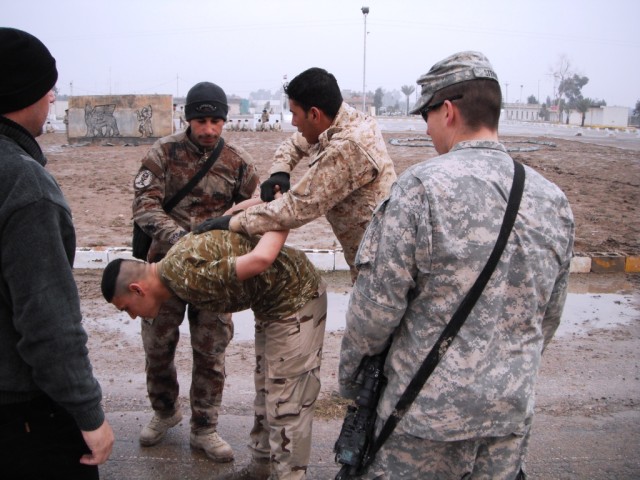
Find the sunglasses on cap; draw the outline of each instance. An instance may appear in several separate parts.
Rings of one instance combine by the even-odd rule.
[[[420,113],[425,122],[427,122],[429,112],[435,110],[439,108],[447,101],[452,101],[461,99],[463,96],[461,93],[460,95],[456,95],[452,97],[444,99],[438,102],[427,106],[420,110],[419,114]]]

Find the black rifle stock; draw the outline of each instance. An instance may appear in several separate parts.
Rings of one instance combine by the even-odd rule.
[[[386,379],[383,374],[383,369],[388,349],[382,353],[369,357],[364,357],[358,372],[357,382],[360,386],[354,405],[349,405],[339,436],[334,446],[335,460],[343,465],[334,480],[348,479],[353,476],[361,474],[369,461],[368,454],[374,432],[377,415],[376,410],[382,389],[386,383]]]

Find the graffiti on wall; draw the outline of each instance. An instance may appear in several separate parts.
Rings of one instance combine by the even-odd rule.
[[[118,127],[116,118],[114,116],[114,112],[116,108],[116,104],[97,105],[93,108],[88,102],[85,106],[85,121],[87,128],[85,137],[119,137],[120,133]]]
[[[152,120],[153,112],[150,104],[140,109],[135,111],[136,113],[138,124],[138,130],[142,138],[151,137],[153,136],[153,132],[151,120]]]
[[[70,97],[68,113],[67,133],[70,143],[77,143],[89,141],[93,143],[106,142],[117,144],[129,142],[151,143],[156,139],[173,133],[172,116],[172,95],[138,95],[93,95]]]

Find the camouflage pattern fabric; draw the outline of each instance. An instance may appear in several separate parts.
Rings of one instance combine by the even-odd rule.
[[[251,432],[250,448],[256,458],[270,458],[272,478],[283,479],[300,479],[305,477],[310,454],[313,408],[320,390],[320,368],[327,310],[326,286],[320,274],[302,252],[285,246],[271,267],[256,277],[240,282],[235,275],[235,259],[253,249],[258,239],[226,231],[213,230],[199,235],[190,234],[182,238],[158,264],[158,272],[168,288],[183,300],[204,309],[232,312],[251,308],[255,315],[255,339],[256,369],[254,375],[256,389],[254,426]]]
[[[234,328],[230,314],[220,314],[198,309],[192,305],[188,305],[188,314],[191,342],[193,353],[193,364],[190,394],[191,412],[191,430],[198,433],[209,433],[216,430],[225,377],[225,350],[233,336]],[[142,319],[142,339],[146,354],[147,391],[153,409],[168,415],[175,413],[179,392],[179,386],[174,361],[175,349],[180,337],[179,327],[182,323],[187,303],[175,297],[163,304],[158,316],[154,319]]]
[[[154,260],[165,253],[181,236],[206,219],[222,215],[231,206],[251,197],[259,183],[259,177],[248,153],[237,147],[226,144],[216,162],[189,194],[168,214],[162,208],[162,204],[178,192],[198,171],[206,161],[211,151],[204,151],[188,138],[188,131],[165,137],[157,141],[142,160],[140,169],[134,181],[133,219],[153,240],[149,253],[149,259]]]
[[[267,231],[297,228],[321,216],[325,215],[343,249],[346,260],[355,279],[355,253],[373,212],[378,203],[387,196],[396,176],[393,164],[388,154],[383,137],[374,119],[343,103],[332,125],[320,135],[318,144],[309,145],[298,132],[277,148],[270,174],[281,172],[290,173],[303,158],[309,159],[309,167],[301,179],[281,198],[268,203],[252,207],[236,215],[231,223],[231,228],[252,235],[261,234]]]
[[[474,51],[463,51],[450,56],[433,65],[429,72],[423,75],[417,80],[417,84],[421,86],[421,96],[409,112],[411,114],[417,114],[426,106],[430,103],[436,92],[448,86],[470,80],[479,79],[489,79],[498,82],[498,78],[491,64],[484,54]]]
[[[235,271],[236,258],[251,251],[259,239],[227,231],[213,230],[199,235],[188,234],[179,241],[158,264],[158,271],[170,290],[182,299],[202,309],[221,312],[236,312],[251,308],[258,319],[275,320],[294,314],[316,295],[322,277],[303,252],[285,245],[272,265],[261,274],[243,281],[238,280]]]
[[[380,428],[461,301],[484,266],[497,239],[513,177],[513,163],[500,143],[489,141],[468,141],[457,144],[449,153],[409,168],[397,181],[388,200],[378,207],[357,254],[357,262],[360,272],[349,302],[346,329],[342,344],[339,377],[341,393],[352,398],[354,391],[353,376],[363,356],[380,353],[393,337],[385,367],[388,383],[378,406]],[[534,408],[534,390],[543,350],[558,327],[566,296],[575,227],[569,203],[563,191],[527,166],[524,194],[512,234],[493,275],[472,312],[408,412],[396,428],[396,433],[445,442],[525,433]]]
[[[151,148],[143,159],[134,183],[133,218],[153,240],[147,257],[154,262],[163,256],[176,241],[193,227],[209,217],[220,215],[235,203],[250,198],[260,181],[250,156],[242,150],[226,144],[216,162],[201,180],[168,215],[162,208],[162,204],[184,186],[196,174],[211,152],[203,151],[188,138],[189,130],[160,139]],[[224,357],[225,349],[233,334],[233,326],[230,315],[203,311],[189,304],[188,315],[193,353],[192,381],[190,398],[192,414],[191,422],[192,430],[206,433],[215,430],[224,382]],[[184,318],[186,303],[175,298],[164,305],[157,319],[143,319],[141,328],[145,353],[148,395],[154,409],[166,417],[175,410],[179,386],[175,374],[174,355],[179,337],[179,326]]]
[[[254,375],[256,394],[254,402],[255,413],[249,446],[255,458],[270,458],[272,479],[296,480],[305,478],[311,451],[312,425],[315,403],[320,391],[320,368],[327,310],[327,297],[323,281],[316,295],[295,314],[276,321],[267,321],[256,319],[255,340],[256,369]]]
[[[380,451],[366,473],[356,478],[376,480],[414,479],[419,480],[458,480],[462,479],[473,480],[487,479],[494,480],[525,480],[526,476],[523,470],[526,453],[528,449],[529,431],[523,435],[513,434],[501,437],[491,437],[474,440],[468,440],[452,442],[438,442],[401,434],[392,434]]]

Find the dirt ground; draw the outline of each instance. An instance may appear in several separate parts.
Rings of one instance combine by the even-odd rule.
[[[511,152],[514,158],[535,169],[562,188],[570,200],[576,221],[577,229],[575,249],[577,253],[600,252],[616,252],[628,255],[640,253],[640,152],[558,139],[543,138],[503,137],[503,141],[509,149],[539,148],[532,152]],[[65,146],[65,134],[57,133],[39,137],[49,161],[48,168],[57,178],[72,209],[77,232],[77,244],[82,247],[119,246],[131,246],[131,202],[133,194],[133,179],[139,166],[139,162],[148,149],[149,145],[129,146]],[[273,154],[277,147],[291,133],[283,132],[224,132],[226,142],[241,146],[252,155],[261,179],[267,178]],[[390,139],[403,140],[418,137],[415,133],[384,133],[389,153],[399,174],[411,165],[436,155],[434,148],[389,144]],[[338,245],[326,220],[317,220],[291,233],[287,242],[302,248],[337,248]],[[292,176],[293,182],[304,172],[304,165],[299,165]],[[415,142],[405,141],[400,143],[410,144]]]
[[[640,323],[636,314],[635,321],[625,327],[598,330],[587,335],[575,335],[552,343],[545,355],[537,409],[541,424],[553,426],[568,424],[569,429],[549,440],[540,431],[544,441],[534,449],[530,460],[535,478],[634,478],[623,473],[609,475],[610,458],[626,458],[628,450],[638,452],[639,385],[640,369],[638,360]],[[640,183],[640,152],[557,139],[535,138],[536,144],[527,143],[532,138],[502,137],[508,148],[524,150],[538,146],[538,151],[512,151],[515,158],[537,170],[562,188],[571,202],[577,225],[576,253],[617,252],[628,255],[640,255],[639,189]],[[89,247],[130,246],[132,184],[140,160],[149,146],[67,146],[63,134],[48,134],[38,138],[48,158],[48,169],[55,175],[73,210],[78,246]],[[107,323],[116,321],[124,329],[139,320],[131,320],[104,302],[99,289],[101,270],[76,270],[76,275],[94,370],[103,387],[105,408],[123,418],[131,411],[140,427],[149,416],[144,375],[144,356],[139,336],[123,333]],[[251,416],[253,395],[253,343],[233,341],[227,352],[227,378],[222,414]],[[343,405],[334,397],[341,332],[330,332],[326,334],[322,372],[322,390],[316,418],[330,421],[342,418]],[[253,157],[262,180],[266,178],[273,152],[288,133],[225,132],[225,140],[247,149]],[[638,307],[637,295],[640,279],[638,275],[593,275],[572,275],[572,290],[579,292],[618,292],[635,296],[634,304]],[[336,248],[337,244],[326,221],[318,220],[291,233],[288,243],[303,248]],[[398,174],[414,163],[435,156],[434,148],[387,144]],[[180,377],[182,406],[187,407],[191,365],[190,345],[184,339],[179,344],[176,362]],[[592,434],[601,430],[607,438],[615,439],[601,465],[591,457]],[[331,291],[348,295],[351,288],[346,272],[326,273]],[[409,133],[384,133],[385,140],[397,139],[406,144],[417,135]],[[551,441],[567,446],[561,452],[545,450]],[[638,461],[633,459],[624,472],[639,472]],[[579,447],[572,437],[584,439],[588,447]],[[291,180],[296,181],[304,166],[300,165]],[[128,465],[126,454],[121,454],[120,463]],[[577,465],[587,463],[585,475]],[[599,312],[585,312],[585,317],[596,316]],[[127,438],[129,448],[138,441]],[[140,461],[138,456],[131,458],[131,465]],[[549,465],[560,470],[552,474]],[[116,473],[105,478],[120,478]],[[631,429],[622,433],[615,428]]]

